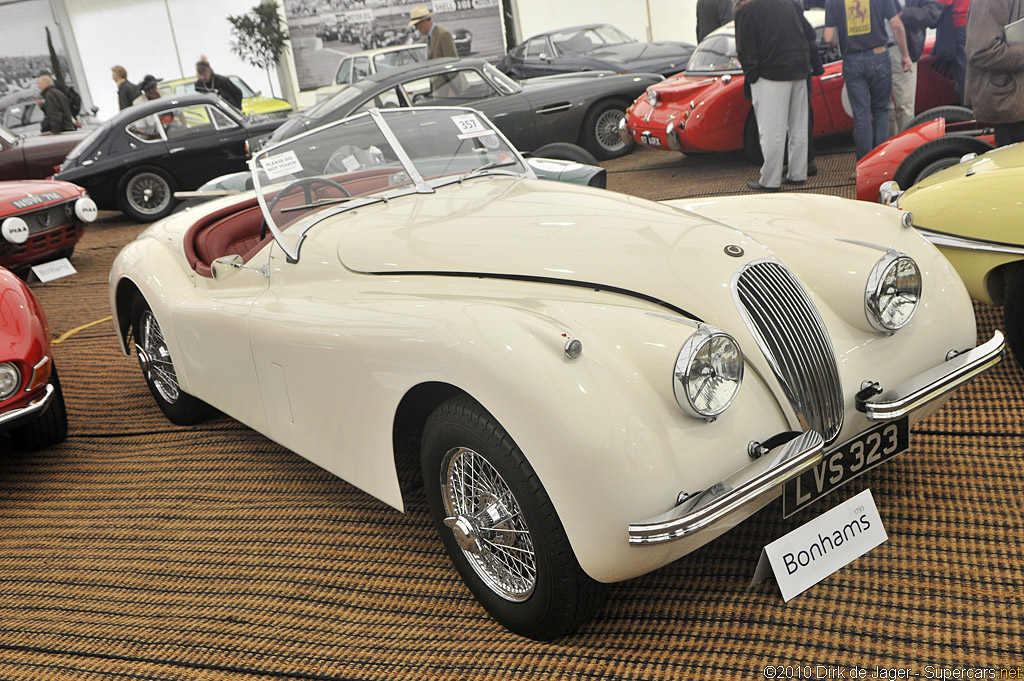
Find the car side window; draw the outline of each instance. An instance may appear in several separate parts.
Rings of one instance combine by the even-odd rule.
[[[210,106],[209,111],[215,127],[219,130],[223,130],[238,127],[238,124],[220,109]]]
[[[406,93],[414,106],[462,104],[497,96],[497,92],[483,77],[480,73],[472,69],[463,69],[444,73],[411,81],[405,84]]]
[[[541,54],[547,51],[547,42],[546,38],[535,38],[526,42],[525,49],[525,54],[526,58],[532,58],[539,59]]]
[[[205,105],[192,105],[178,108],[160,113],[160,120],[164,128],[165,133],[168,139],[175,139],[211,131],[215,129],[210,113]]]
[[[402,106],[400,96],[396,88],[390,88],[370,98],[357,108],[354,113],[359,113],[374,108],[392,108]]]
[[[143,142],[149,143],[158,142],[163,139],[161,132],[161,124],[157,114],[151,114],[132,123],[126,127],[126,131],[135,138]]]
[[[353,82],[367,77],[370,73],[369,59],[365,57],[361,57],[354,60],[352,70],[352,76]]]
[[[352,59],[344,59],[339,67],[336,78],[336,84],[346,84],[352,82],[351,75]]]

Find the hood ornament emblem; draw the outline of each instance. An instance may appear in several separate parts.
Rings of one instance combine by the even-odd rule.
[[[737,245],[730,244],[730,245],[725,246],[724,251],[726,254],[732,257],[740,257],[744,255],[744,251],[743,248]]]

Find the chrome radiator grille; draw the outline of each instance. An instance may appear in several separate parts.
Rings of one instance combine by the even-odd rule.
[[[51,206],[40,210],[28,213],[24,213],[17,215],[26,222],[30,234],[34,234],[63,225],[67,224],[71,221],[69,215],[69,208],[67,204],[60,204],[55,206]]]
[[[840,431],[844,416],[842,388],[832,345],[820,317],[799,282],[782,264],[772,261],[760,261],[747,265],[736,279],[736,292],[744,318],[776,375],[803,427],[818,431],[826,441],[832,441]]]

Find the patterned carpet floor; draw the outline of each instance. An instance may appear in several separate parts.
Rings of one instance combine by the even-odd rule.
[[[749,586],[762,547],[828,507],[823,503],[784,521],[778,501],[730,533],[655,573],[612,587],[601,612],[576,635],[551,643],[536,643],[508,633],[485,614],[459,580],[435,536],[422,498],[404,516],[229,418],[185,429],[168,424],[152,401],[134,359],[121,355],[108,317],[107,272],[116,251],[142,229],[112,212],[90,227],[73,260],[79,275],[33,287],[47,311],[69,409],[70,435],[64,444],[39,453],[5,453],[0,459],[0,680],[166,679],[249,681],[259,679],[761,679],[767,665],[824,665],[911,668],[923,677],[965,667],[1013,668],[1024,663],[1022,544],[1024,540],[1024,375],[1012,358],[958,393],[943,409],[913,431],[911,450],[832,495],[832,504],[870,487],[890,539],[787,604],[772,581]],[[611,188],[657,198],[733,193],[757,172],[735,156],[697,158],[643,151],[609,164]],[[849,141],[822,150],[819,175],[804,190],[853,196]],[[979,334],[988,337],[1001,318],[1001,309],[978,306]]]

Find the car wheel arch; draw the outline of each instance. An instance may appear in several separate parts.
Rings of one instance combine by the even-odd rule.
[[[135,282],[127,278],[122,278],[117,284],[114,298],[116,318],[114,319],[122,349],[125,354],[130,354],[131,341],[130,339],[132,307],[136,297],[144,297],[140,289]]]

